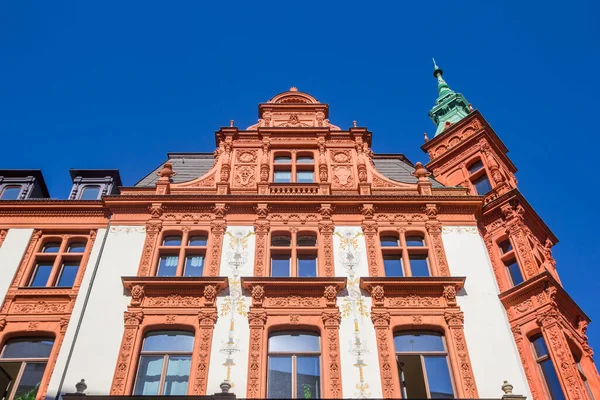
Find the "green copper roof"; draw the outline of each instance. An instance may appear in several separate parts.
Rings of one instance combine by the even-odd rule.
[[[438,80],[438,97],[436,101],[436,105],[429,111],[429,116],[437,126],[435,136],[440,135],[448,123],[453,124],[459,121],[469,114],[470,110],[469,104],[466,99],[462,94],[454,92],[443,78],[443,72],[441,68],[440,69],[433,58],[434,68],[433,76]]]

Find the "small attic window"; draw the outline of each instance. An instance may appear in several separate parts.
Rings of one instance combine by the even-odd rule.
[[[91,186],[85,186],[80,193],[79,199],[82,200],[96,200],[99,198],[100,190],[100,186],[96,186],[95,185]]]
[[[1,200],[18,200],[21,192],[22,188],[20,185],[16,185],[12,186],[13,185],[9,186],[6,186],[2,191],[0,197]]]

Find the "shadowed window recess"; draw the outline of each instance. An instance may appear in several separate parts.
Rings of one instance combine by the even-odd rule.
[[[273,158],[273,163],[274,167],[273,172],[273,183],[314,183],[314,159],[313,152],[307,151],[301,152],[276,152]]]
[[[284,231],[274,231],[271,235],[270,257],[271,263],[271,277],[316,277],[318,274],[318,256],[317,233],[309,231],[290,232]]]
[[[205,232],[189,232],[185,231],[176,233],[165,233],[158,251],[158,258],[156,276],[167,277],[183,276],[188,277],[199,277],[203,275],[208,242],[208,234]]]
[[[403,233],[393,232],[382,232],[380,236],[380,246],[381,246],[385,276],[392,277],[402,277],[406,276],[423,277],[431,276],[431,271],[429,258],[428,254],[429,250],[425,240],[425,234],[418,232]]]
[[[42,237],[40,249],[35,253],[33,266],[26,285],[30,287],[63,287],[67,288],[72,287],[75,283],[80,270],[80,266],[85,254],[86,248],[88,243],[86,238],[76,235],[49,235]]]

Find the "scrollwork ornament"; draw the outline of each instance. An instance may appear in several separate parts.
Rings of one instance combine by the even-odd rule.
[[[464,314],[461,312],[445,312],[444,315],[445,320],[449,327],[461,327],[463,326],[464,318]]]
[[[443,295],[446,300],[448,305],[450,306],[454,306],[457,304],[456,297],[456,289],[453,285],[449,285],[444,287],[443,291]]]
[[[203,326],[214,326],[218,318],[218,314],[216,310],[210,309],[212,310],[201,310],[198,315],[198,320],[200,325]]]
[[[260,326],[264,326],[267,320],[267,314],[265,311],[261,310],[254,310],[248,312],[248,319],[250,326],[258,327]]]
[[[139,285],[134,285],[131,290],[132,300],[131,302],[132,306],[139,306],[141,303],[144,296],[144,290],[143,286]]]
[[[372,288],[371,292],[371,296],[376,304],[383,304],[384,300],[385,294],[383,286],[379,285],[377,285]]]
[[[214,304],[214,303],[217,293],[216,287],[213,285],[206,285],[204,289],[203,295],[205,299],[207,304]]]
[[[141,311],[126,311],[125,313],[124,311],[124,316],[125,326],[139,326],[141,323],[143,319],[143,312]]]
[[[327,310],[322,313],[322,319],[325,326],[326,327],[338,327],[341,321],[341,314],[339,310]]]
[[[264,288],[260,285],[257,285],[252,288],[251,294],[253,301],[253,305],[256,306],[262,306],[265,294]]]
[[[337,296],[337,292],[338,292],[336,287],[332,285],[328,286],[324,289],[324,295],[323,295],[326,300],[328,304],[328,305],[335,304]]]
[[[388,327],[390,323],[391,320],[391,316],[389,312],[385,311],[372,311],[371,314],[371,319],[376,328],[379,327]]]

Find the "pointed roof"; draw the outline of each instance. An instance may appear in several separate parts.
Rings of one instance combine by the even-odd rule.
[[[433,74],[438,82],[438,97],[436,100],[436,104],[428,114],[437,127],[435,134],[437,136],[442,133],[445,128],[460,121],[470,113],[470,106],[467,100],[462,94],[454,92],[443,78],[443,71],[436,63],[433,58],[434,70]]]

